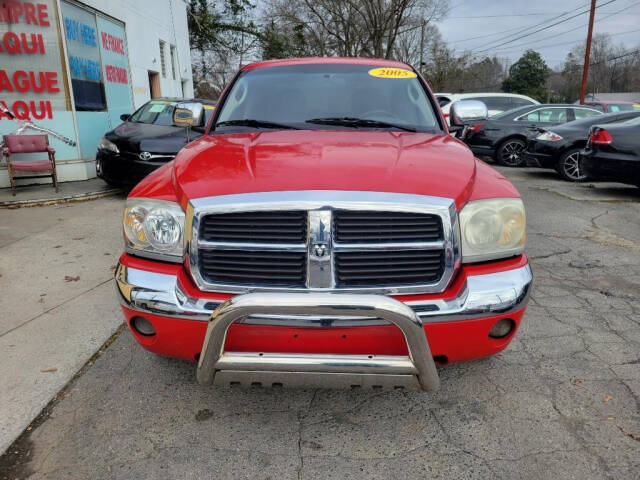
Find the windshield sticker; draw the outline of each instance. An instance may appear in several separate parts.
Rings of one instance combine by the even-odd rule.
[[[203,108],[206,110],[214,110],[215,108],[215,106],[211,105],[203,105]]]
[[[413,78],[417,77],[416,73],[409,70],[398,68],[392,68],[385,67],[379,68],[372,69],[368,71],[369,75],[379,78],[401,79],[408,78]]]

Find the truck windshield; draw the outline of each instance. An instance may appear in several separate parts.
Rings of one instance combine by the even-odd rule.
[[[284,129],[380,129],[402,131],[432,132],[441,130],[432,106],[422,85],[413,71],[407,69],[348,64],[312,64],[301,65],[265,67],[244,71],[235,82],[225,100],[214,128],[217,133],[228,133],[242,131]]]

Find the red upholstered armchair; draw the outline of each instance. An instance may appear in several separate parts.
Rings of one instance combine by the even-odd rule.
[[[2,153],[6,159],[11,186],[13,195],[15,196],[15,180],[27,178],[40,178],[51,177],[56,193],[58,189],[55,160],[55,149],[48,144],[48,139],[47,135],[3,135],[4,145]],[[37,152],[46,152],[48,157],[46,160],[18,160],[10,158],[12,154],[33,153]],[[25,175],[23,174],[16,176],[15,172],[23,172],[32,173]]]

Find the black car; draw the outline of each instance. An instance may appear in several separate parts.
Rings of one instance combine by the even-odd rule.
[[[524,150],[525,152],[527,138],[535,132],[534,128],[556,125],[591,116],[603,114],[595,109],[580,106],[565,104],[541,104],[523,107],[507,111],[497,115],[470,128],[463,139],[476,155],[492,156],[500,165],[516,167],[524,165],[525,161]]]
[[[640,187],[640,117],[625,122],[606,125],[594,125],[591,130],[586,149],[582,151],[583,167],[589,176],[599,180],[611,180]]]
[[[152,171],[172,160],[180,149],[203,134],[205,125],[213,112],[215,102],[201,99],[189,100],[170,98],[160,98],[149,101],[132,114],[121,116],[123,123],[107,133],[99,142],[96,158],[96,175],[112,185],[119,186],[133,186]],[[182,102],[197,102],[203,105],[203,116],[200,125],[188,128],[174,124],[173,117],[175,106]]]
[[[580,153],[586,145],[590,129],[594,124],[602,125],[626,121],[640,116],[640,110],[611,113],[600,116],[590,117],[556,126],[550,129],[539,129],[539,133],[528,140],[525,154],[527,166],[555,169],[566,181],[582,181],[588,178],[583,169]]]

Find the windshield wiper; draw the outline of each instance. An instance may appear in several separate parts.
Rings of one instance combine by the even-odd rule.
[[[356,127],[389,128],[394,128],[410,132],[414,132],[418,131],[414,128],[406,126],[377,120],[352,117],[328,117],[326,118],[317,118],[306,120],[306,123],[329,125],[337,125],[358,128]]]
[[[219,122],[215,124],[215,127],[222,126],[244,126],[256,128],[283,129],[298,129],[300,128],[290,125],[277,123],[263,120],[249,119],[238,119],[236,120],[231,120]]]

